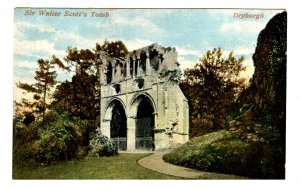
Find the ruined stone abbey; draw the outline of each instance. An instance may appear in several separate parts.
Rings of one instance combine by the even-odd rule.
[[[100,70],[101,82],[101,130],[104,135],[108,136],[115,145],[121,150],[133,151],[136,150],[160,150],[170,148],[179,144],[183,144],[189,140],[189,109],[187,100],[180,89],[179,84],[181,73],[177,59],[177,53],[175,48],[165,48],[156,44],[155,44],[130,52],[127,56],[125,60],[114,58],[106,54],[102,54],[100,60],[102,65]]]

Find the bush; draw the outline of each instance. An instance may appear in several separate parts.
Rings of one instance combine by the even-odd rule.
[[[213,123],[210,118],[210,117],[206,116],[208,117],[193,119],[191,120],[190,129],[190,135],[192,138],[198,136],[204,135],[209,133],[215,131],[213,128]]]
[[[107,156],[113,156],[118,155],[118,150],[111,142],[108,137],[104,136],[101,132],[99,127],[96,131],[91,134],[91,138],[89,148],[90,148],[89,155],[92,156],[96,157]]]
[[[89,141],[89,137],[87,133],[95,126],[89,121],[80,119],[75,117],[71,117],[68,113],[61,112],[50,111],[45,116],[43,121],[34,121],[27,127],[17,122],[14,127],[14,159],[16,163],[26,165],[34,163],[34,164],[45,165],[58,162],[65,161],[80,157],[86,154],[84,147],[88,145],[86,141]]]
[[[239,133],[234,133],[230,131],[220,130],[222,131],[215,132],[195,138],[170,153],[163,156],[164,160],[171,163],[203,171],[216,172],[228,174],[233,174],[252,177],[255,178],[271,178],[273,179],[284,178],[284,163],[282,158],[281,158],[284,153],[282,148],[273,141],[272,143],[259,141],[257,142],[249,141],[242,138]]]
[[[14,120],[13,131],[13,162],[16,163],[23,165],[34,164],[34,152],[33,145],[34,141],[39,139],[38,129],[38,125],[36,124],[32,124],[28,126],[27,126],[20,121]]]

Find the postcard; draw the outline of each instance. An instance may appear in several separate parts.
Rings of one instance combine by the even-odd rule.
[[[19,7],[14,9],[14,71],[13,164],[12,179],[98,179],[102,180],[139,179],[143,180],[150,179],[170,180],[187,179],[285,179],[286,147],[286,80],[287,58],[287,11],[283,9],[126,9],[100,8],[49,8]]]

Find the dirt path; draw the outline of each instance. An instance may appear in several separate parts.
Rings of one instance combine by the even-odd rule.
[[[179,177],[189,179],[247,179],[247,177],[244,177],[232,175],[223,174],[207,172],[199,171],[167,163],[162,159],[163,154],[168,153],[166,152],[155,152],[155,153],[151,155],[141,159],[138,162],[138,164],[148,169],[165,174]]]

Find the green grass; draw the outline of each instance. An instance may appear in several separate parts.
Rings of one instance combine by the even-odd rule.
[[[99,157],[101,158],[94,157],[92,158],[90,157],[83,160],[70,161],[66,163],[41,167],[30,168],[19,166],[13,166],[13,179],[179,179],[179,178],[151,171],[137,164],[138,160],[151,154],[132,154],[122,153],[118,156],[110,157]]]

